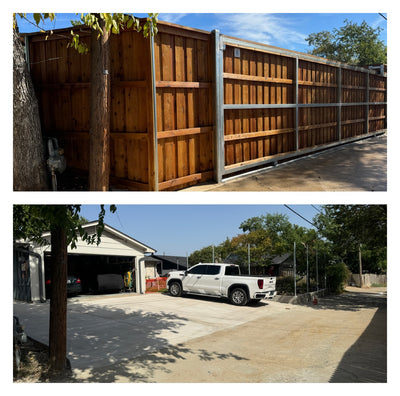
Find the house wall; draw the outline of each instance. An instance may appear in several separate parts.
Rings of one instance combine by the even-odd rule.
[[[135,257],[135,273],[136,291],[139,293],[145,293],[146,287],[145,278],[146,274],[145,261],[145,254],[148,249],[143,247],[139,247],[140,244],[135,248],[132,243],[109,232],[110,231],[104,230],[100,245],[90,245],[78,238],[76,250],[68,247],[68,253],[71,254],[116,256],[120,256]],[[30,256],[31,289],[32,301],[40,301],[40,282],[44,291],[45,288],[44,263],[44,256],[45,252],[51,252],[50,237],[48,237],[49,245],[41,246],[32,246],[30,250],[41,258]],[[42,265],[42,279],[40,278],[39,265]],[[94,232],[94,227],[86,230],[90,233]]]

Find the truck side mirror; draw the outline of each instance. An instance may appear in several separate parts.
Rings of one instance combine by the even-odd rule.
[[[188,271],[186,269],[184,272],[185,277],[186,276],[188,275]]]

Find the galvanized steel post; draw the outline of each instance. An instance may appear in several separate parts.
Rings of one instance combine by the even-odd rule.
[[[214,171],[214,178],[217,183],[221,182],[224,169],[224,108],[223,85],[223,48],[221,47],[222,41],[219,30],[214,30],[212,33],[213,37],[214,55],[214,82],[213,86],[214,96]]]
[[[296,280],[296,242],[294,242],[294,260],[293,265],[294,281],[294,296],[298,296],[297,295],[296,287],[297,289]]]
[[[366,87],[365,96],[366,94],[365,101],[365,133],[368,134],[369,132],[369,100],[370,102],[369,93],[369,80],[370,72],[367,68],[366,75]]]
[[[341,114],[342,98],[342,94],[341,90],[342,90],[341,78],[342,70],[341,66],[339,66],[337,72],[337,105],[338,103],[337,112],[337,130],[338,140],[340,143],[342,134],[341,133]]]
[[[298,78],[299,64],[299,60],[298,56],[296,56],[295,61],[295,102],[296,106],[295,111],[295,133],[296,151],[300,150],[299,149],[299,105],[299,89]]]

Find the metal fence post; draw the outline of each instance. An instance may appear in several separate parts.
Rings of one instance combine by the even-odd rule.
[[[369,104],[370,100],[369,95],[369,77],[370,73],[368,69],[367,68],[366,75],[366,89],[365,96],[366,94],[365,101],[365,133],[368,134],[369,130]]]
[[[222,41],[219,30],[214,30],[212,33],[213,37],[214,55],[214,82],[213,86],[214,90],[214,165],[214,178],[217,183],[221,183],[224,166],[224,110],[223,85],[223,54],[221,46]]]
[[[299,149],[299,97],[299,87],[298,80],[299,64],[299,60],[298,56],[296,56],[295,61],[295,102],[296,106],[295,111],[295,136],[296,146],[295,148],[297,152]]]
[[[294,296],[297,296],[296,285],[296,242],[294,242],[294,262],[293,266],[294,278]]]
[[[342,89],[341,78],[342,70],[341,66],[339,66],[337,72],[337,101],[338,105],[337,110],[337,137],[339,142],[342,140],[341,121],[342,91],[341,93]]]

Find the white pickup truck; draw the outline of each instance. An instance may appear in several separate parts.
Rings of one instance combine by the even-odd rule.
[[[238,265],[226,264],[199,263],[186,271],[173,271],[168,274],[167,285],[169,292],[172,296],[178,297],[185,293],[197,294],[218,297],[224,297],[229,299],[232,304],[237,305],[245,305],[251,300],[260,300],[264,298],[273,298],[276,294],[275,288],[276,282],[276,277],[262,277],[241,275],[240,270]]]

